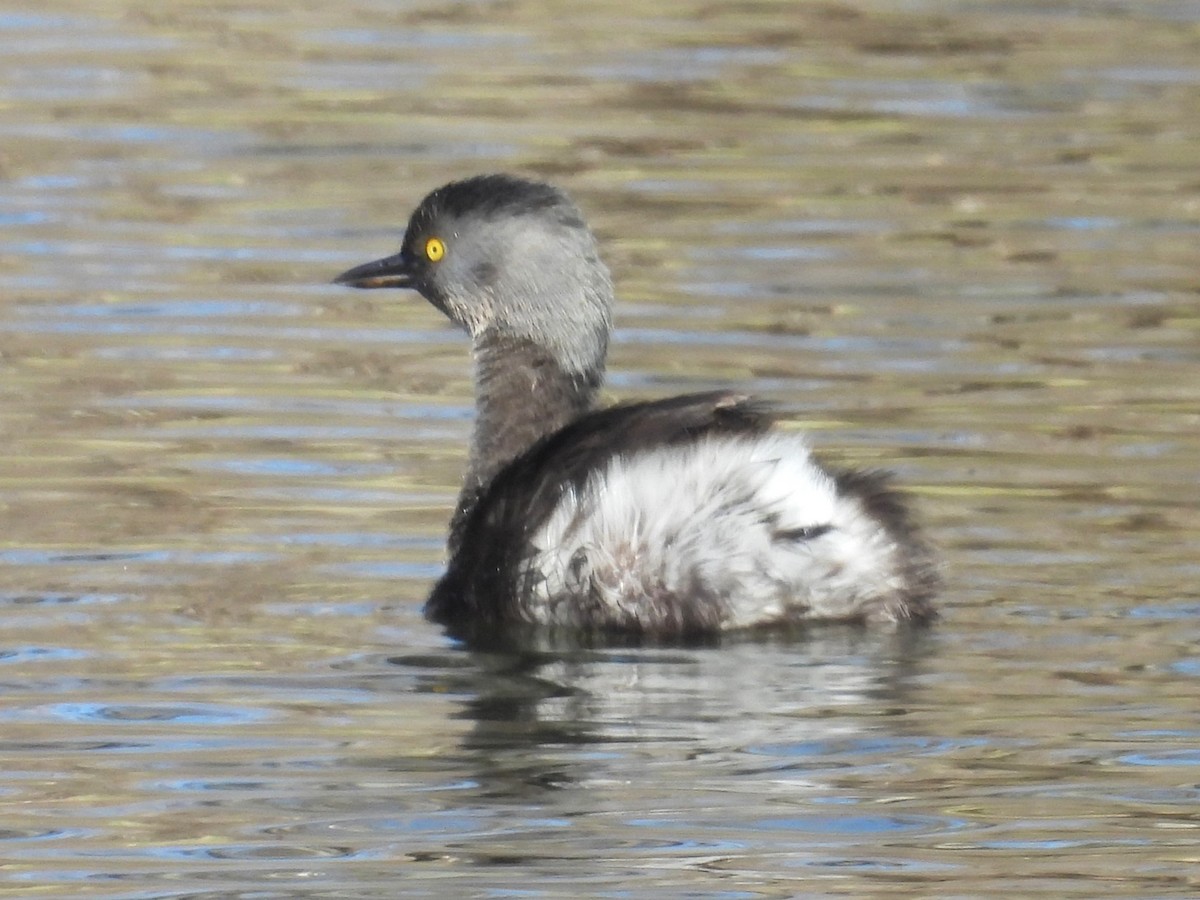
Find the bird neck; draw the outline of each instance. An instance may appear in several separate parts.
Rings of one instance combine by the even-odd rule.
[[[603,380],[603,368],[581,373],[567,371],[550,351],[526,338],[486,333],[477,338],[474,345],[476,413],[467,472],[451,526],[451,552],[455,551],[460,527],[483,492],[502,468],[545,436],[557,431],[592,408]]]

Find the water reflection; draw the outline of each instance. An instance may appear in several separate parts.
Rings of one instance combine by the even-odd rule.
[[[774,641],[725,639],[717,646],[691,649],[637,647],[556,651],[463,651],[470,663],[426,684],[423,689],[461,697],[461,716],[473,724],[460,746],[463,763],[475,760],[476,777],[488,795],[508,798],[569,785],[623,784],[622,793],[641,778],[637,757],[658,755],[654,749],[685,748],[689,759],[736,764],[739,774],[806,768],[809,748],[848,740],[869,730],[878,749],[888,740],[864,724],[863,705],[874,715],[902,717],[924,658],[935,639],[920,629],[905,629],[881,634],[852,628],[828,628],[798,638]],[[400,656],[392,663],[403,666],[410,663]]]

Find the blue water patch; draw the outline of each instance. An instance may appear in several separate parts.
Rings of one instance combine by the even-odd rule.
[[[332,463],[313,460],[303,460],[291,457],[248,460],[242,459],[196,460],[191,463],[191,467],[196,470],[221,471],[239,475],[254,476],[268,475],[290,477],[335,477],[385,475],[394,472],[394,466],[382,463]]]
[[[262,603],[262,609],[267,613],[289,619],[306,618],[334,618],[343,619],[368,617],[379,613],[381,604],[375,601],[366,600],[358,602],[327,602],[315,601],[306,603],[300,602]]]
[[[373,418],[427,420],[465,420],[471,418],[472,412],[468,406],[405,403],[386,399],[373,402],[348,400],[342,397],[333,398],[241,395],[161,396],[124,397],[103,401],[105,405],[121,408],[178,409],[236,412],[268,412],[276,415],[282,412],[332,414],[354,418]]]
[[[0,664],[39,662],[48,662],[86,658],[90,654],[75,648],[31,646],[6,649],[0,649]]]
[[[161,790],[184,793],[203,792],[241,791],[260,791],[276,785],[268,781],[259,780],[251,781],[247,780],[235,781],[209,780],[190,780],[162,781],[143,784],[144,789],[157,791]]]
[[[154,723],[217,725],[232,725],[264,721],[276,715],[266,710],[239,705],[235,707],[215,704],[113,704],[91,703],[60,703],[28,708],[12,708],[0,711],[0,721],[43,721],[55,719],[81,723],[139,724]]]
[[[441,539],[419,538],[388,532],[381,533],[345,531],[347,532],[301,533],[279,535],[245,536],[244,540],[249,543],[260,542],[278,546],[341,547],[364,548],[425,549],[441,550]]]
[[[42,305],[21,307],[22,314],[51,318],[80,317],[178,318],[247,317],[275,317],[296,316],[305,312],[299,305],[280,302],[236,301],[222,299],[202,300],[197,299],[129,304],[118,303],[108,304]]]
[[[1129,224],[1123,220],[1111,217],[1081,217],[1049,218],[1043,220],[1043,224],[1049,227],[1058,229],[1082,231],[1109,230],[1123,227]]]
[[[5,843],[15,842],[78,839],[94,836],[97,832],[83,829],[33,829],[25,830],[0,827],[0,842]]]
[[[744,823],[740,826],[752,830],[798,832],[816,835],[859,835],[870,837],[886,834],[913,832],[938,832],[961,829],[967,825],[966,821],[935,816],[897,815],[823,816],[800,815],[795,816],[761,819]],[[630,826],[653,828],[679,828],[681,823],[673,819],[639,819],[626,820]],[[705,827],[703,822],[689,822],[691,828]],[[725,827],[722,822],[707,823],[710,828]]]
[[[792,245],[773,246],[756,245],[706,253],[703,258],[707,261],[726,259],[743,259],[755,261],[821,261],[845,258],[848,254],[843,250],[828,245],[816,246]],[[761,293],[762,287],[759,283],[756,287]]]
[[[107,551],[83,552],[79,551],[71,552],[45,550],[30,548],[16,548],[0,552],[0,563],[19,565],[36,565],[85,562],[122,563],[137,561],[149,561],[151,557],[162,555],[162,551],[147,553]]]
[[[1186,600],[1177,603],[1159,604],[1149,604],[1132,608],[1125,613],[1129,618],[1171,621],[1180,620],[1192,622],[1200,621],[1200,601]]]
[[[1084,846],[1087,842],[1078,840],[1056,839],[1026,840],[997,840],[979,841],[978,846],[990,849],[1004,850],[1035,851],[1065,850]],[[1112,841],[1106,841],[1104,846],[1111,846]]]
[[[1035,108],[1034,99],[998,83],[969,85],[957,82],[925,78],[879,80],[866,78],[836,78],[820,84],[823,94],[806,93],[785,100],[792,108],[886,115],[972,119],[985,118],[997,120],[1029,117],[1048,110]],[[1037,101],[1045,104],[1044,97]]]
[[[590,79],[601,81],[608,80],[624,83],[637,82],[655,83],[666,82],[702,81],[719,78],[730,66],[755,66],[776,64],[787,57],[784,51],[767,47],[701,46],[689,48],[666,47],[623,54],[607,63],[582,67],[578,72]]]
[[[646,177],[629,180],[624,185],[625,190],[641,192],[652,196],[665,195],[700,196],[707,194],[715,193],[715,187],[710,183],[699,179],[689,178]]]
[[[452,30],[444,30],[380,28],[343,28],[308,32],[304,34],[305,40],[312,43],[339,44],[355,46],[383,46],[391,53],[400,47],[437,50],[481,48],[508,45],[526,45],[532,40],[527,36],[519,33],[489,32],[459,28]]]
[[[1200,785],[1182,785],[1177,787],[1163,788],[1148,787],[1143,789],[1127,788],[1120,791],[1107,794],[1108,798],[1116,802],[1129,803],[1140,805],[1169,805],[1193,808],[1200,804]]]
[[[373,578],[391,580],[411,580],[428,581],[438,577],[445,571],[442,564],[388,561],[371,562],[340,563],[321,567],[323,571],[341,573],[358,578]]]
[[[26,12],[0,12],[0,30],[38,30],[65,29],[69,27],[80,28],[81,24],[78,20],[63,16],[52,16],[42,15]]]
[[[792,349],[827,353],[833,358],[859,354],[871,358],[871,368],[875,371],[936,371],[942,364],[937,361],[956,348],[955,342],[920,338],[915,336],[904,339],[890,338],[841,336],[783,335],[732,330],[728,331],[710,332],[662,328],[623,328],[615,330],[617,342],[632,345],[657,344],[671,346],[753,347],[757,349]],[[861,366],[855,361],[847,361],[841,368],[858,370]],[[711,292],[713,285],[709,283],[694,288],[701,292]]]
[[[0,605],[10,604],[15,605],[62,605],[112,603],[127,599],[128,595],[114,594],[70,594],[50,593],[46,594],[28,593],[19,593],[15,594],[0,594]]]
[[[1194,677],[1200,677],[1200,657],[1195,657],[1178,661],[1168,666],[1168,670],[1184,675]]]
[[[655,344],[701,346],[741,346],[765,348],[798,348],[811,343],[804,335],[779,335],[729,330],[708,332],[670,328],[619,328],[614,332],[617,343],[632,345]],[[687,287],[690,289],[711,293],[716,286],[710,283]],[[747,287],[739,284],[739,289]]]
[[[352,505],[377,505],[395,508],[410,505],[436,503],[448,505],[451,501],[449,497],[417,495],[411,495],[399,490],[390,491],[331,487],[313,487],[309,485],[298,485],[294,487],[247,487],[241,492],[242,499],[281,500],[295,499],[304,501]]]
[[[910,876],[916,873],[945,872],[960,868],[951,864],[909,859],[835,858],[786,860],[784,864],[792,867],[848,869],[870,872],[903,872]]]
[[[823,237],[864,234],[878,234],[890,232],[895,228],[894,224],[880,220],[822,219],[781,219],[764,222],[718,221],[713,233],[754,236],[761,234],[807,236],[818,235]]]
[[[798,831],[815,834],[858,835],[866,836],[912,832],[939,832],[964,828],[968,824],[964,820],[952,819],[946,817],[901,815],[891,816],[867,815],[842,817],[802,816],[765,819],[751,823],[751,827],[764,830]]]
[[[278,247],[212,246],[192,246],[190,247],[159,247],[158,251],[164,259],[176,260],[225,262],[232,261],[256,261],[288,263],[330,263],[335,257],[329,251],[317,248]]]
[[[978,842],[978,847],[988,849],[1028,851],[1058,851],[1082,848],[1095,848],[1101,850],[1112,851],[1119,847],[1147,847],[1155,843],[1150,839],[1138,839],[1134,838],[1116,839],[1109,837],[1093,837],[1070,840],[1049,838],[1038,840],[990,840]],[[1087,831],[1085,822],[1078,822],[1077,828],[1080,833]]]
[[[276,715],[262,709],[248,707],[244,705],[228,706],[213,704],[194,704],[176,705],[166,704],[116,705],[89,703],[65,703],[49,707],[49,711],[56,717],[80,722],[91,721],[115,722],[120,723],[170,722],[182,724],[239,724],[264,721]]]
[[[51,220],[50,216],[43,212],[30,210],[21,212],[0,212],[0,227],[21,226],[43,224]]]
[[[57,758],[71,754],[97,755],[150,753],[159,756],[166,753],[189,753],[201,752],[214,754],[220,757],[235,751],[261,751],[263,758],[270,758],[268,754],[279,751],[280,743],[278,737],[256,738],[243,736],[231,737],[207,737],[170,735],[165,733],[150,740],[85,739],[81,740],[8,741],[0,739],[0,751],[8,755],[26,755]],[[312,743],[325,745],[314,737]],[[0,719],[4,719],[4,712],[0,710]]]
[[[323,341],[356,342],[385,345],[417,345],[427,349],[442,346],[460,347],[462,343],[457,334],[449,329],[439,332],[376,328],[366,328],[342,330],[318,327],[299,327],[248,325],[239,323],[199,324],[170,319],[160,322],[144,318],[134,321],[115,321],[102,317],[88,317],[85,321],[70,317],[49,322],[39,311],[40,307],[26,307],[19,311],[30,318],[21,322],[0,320],[0,330],[24,333],[44,333],[151,336],[155,335],[216,337],[221,338],[267,338],[273,341],[294,340],[318,344]],[[69,250],[48,245],[47,254],[71,255]],[[0,245],[0,253],[13,251],[10,245]]]
[[[72,66],[50,69],[32,67],[22,72],[19,77],[11,79],[2,93],[3,98],[10,101],[50,101],[79,100],[120,97],[127,93],[128,87],[134,76],[116,68]],[[118,53],[124,47],[113,47]]]
[[[1116,759],[1120,762],[1135,766],[1178,767],[1189,768],[1200,767],[1200,746],[1190,748],[1166,749],[1159,752],[1134,753],[1121,756]]]
[[[425,440],[445,441],[462,440],[464,436],[456,430],[413,427],[406,421],[398,419],[391,423],[374,426],[348,426],[326,425],[292,426],[269,423],[226,424],[214,421],[172,426],[157,426],[145,432],[157,440],[192,440],[199,438],[230,440],[275,440],[300,442],[338,440],[392,440],[410,442]]]
[[[132,853],[154,859],[175,860],[220,860],[287,861],[313,859],[353,859],[374,858],[378,855],[372,850],[355,850],[344,846],[334,847],[317,847],[309,845],[283,844],[273,843],[269,846],[246,844],[226,844],[213,847],[192,847],[139,845]],[[253,891],[252,893],[218,893],[223,897],[281,896],[274,891],[268,892]]]
[[[275,360],[281,356],[281,350],[261,347],[208,346],[175,347],[139,346],[135,345],[123,347],[104,347],[95,349],[92,354],[95,358],[102,359],[132,361],[145,361],[149,360],[187,362],[194,361],[231,361],[242,362]]]
[[[209,141],[227,141],[231,137],[228,133],[176,126],[167,126],[140,124],[115,124],[103,125],[81,123],[72,127],[68,126],[64,129],[70,137],[83,141],[126,144],[163,144],[181,146],[192,146]]]
[[[1189,85],[1200,84],[1200,68],[1174,67],[1167,67],[1148,65],[1113,67],[1096,71],[1086,71],[1080,72],[1081,77],[1102,80],[1122,81],[1143,85]]]
[[[29,175],[17,182],[18,187],[27,190],[36,191],[73,190],[81,187],[86,184],[86,180],[81,176],[60,174]]]
[[[835,759],[840,766],[856,759],[868,765],[877,763],[881,756],[888,760],[903,759],[919,756],[935,756],[967,749],[991,746],[994,742],[981,738],[964,738],[960,739],[905,737],[869,737],[840,740],[802,741],[792,743],[777,743],[754,745],[744,748],[747,753],[779,758],[784,760],[811,759],[823,764],[832,764]]]
[[[0,564],[28,565],[127,564],[134,563],[212,565],[226,565],[267,562],[278,557],[272,554],[228,551],[212,552],[177,550],[121,551],[61,551],[27,548],[19,548],[0,552]]]

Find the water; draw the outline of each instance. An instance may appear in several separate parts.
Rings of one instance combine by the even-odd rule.
[[[1200,330],[1197,242],[1200,238],[1200,2],[809,4],[289,4],[59,3],[0,13],[0,860],[0,895],[72,897],[1193,897],[1200,891],[1198,790]],[[465,343],[422,301],[328,286],[337,271],[395,249],[406,213],[425,191],[452,177],[498,168],[553,178],[573,192],[595,225],[621,290],[609,392],[626,399],[737,383],[784,406],[832,461],[893,468],[912,491],[947,564],[943,621],[918,634],[822,629],[804,637],[698,647],[470,653],[421,619],[463,462],[471,408]]]

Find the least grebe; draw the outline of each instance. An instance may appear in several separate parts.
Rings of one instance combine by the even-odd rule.
[[[507,175],[485,175],[447,184],[427,195],[411,216],[399,253],[343,272],[335,282],[361,288],[405,288],[417,291],[472,337],[477,412],[466,473],[450,528],[448,568],[428,599],[426,614],[456,631],[476,633],[506,626],[544,626],[671,637],[817,621],[898,621],[930,619],[937,576],[930,551],[911,518],[906,502],[881,472],[827,470],[815,461],[801,436],[776,430],[769,408],[737,392],[700,393],[597,409],[611,327],[612,284],[591,232],[573,202],[556,187]]]

